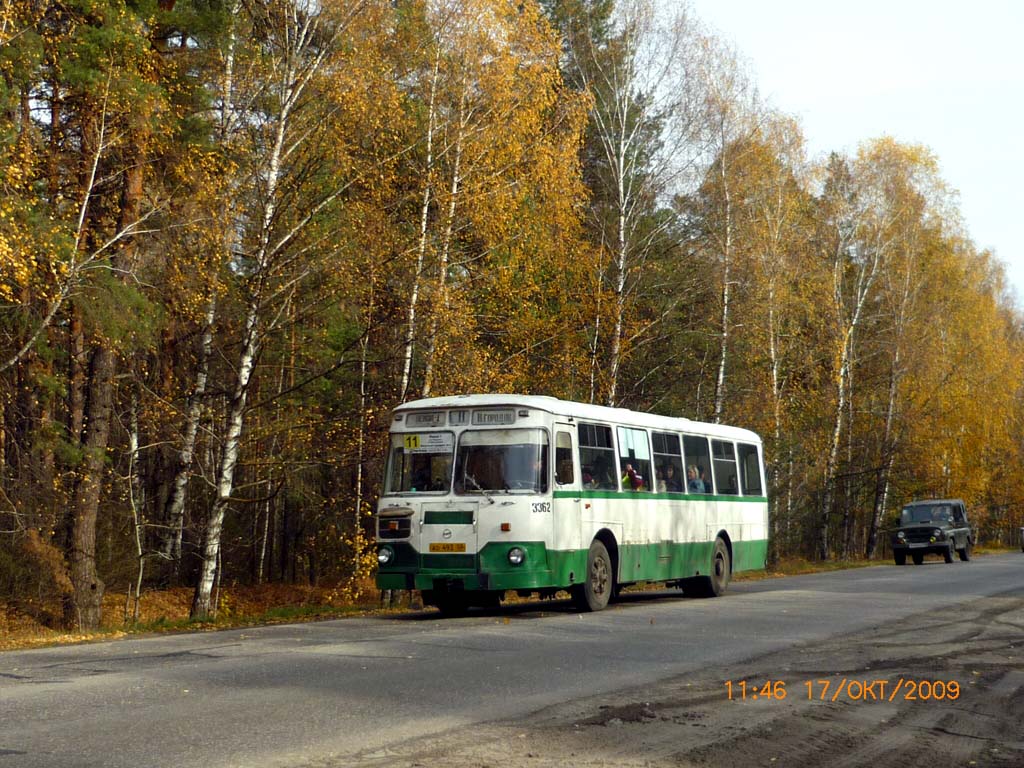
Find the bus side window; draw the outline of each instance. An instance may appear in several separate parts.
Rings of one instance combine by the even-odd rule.
[[[687,493],[701,493],[710,494],[714,493],[710,471],[710,454],[707,438],[702,436],[684,435],[684,446],[685,460],[687,467]]]
[[[711,440],[712,446],[713,464],[715,484],[719,494],[730,495],[739,495],[737,479],[737,465],[734,445],[730,442],[718,440]]]
[[[606,425],[579,423],[578,434],[580,449],[581,470],[584,487],[589,489],[618,490],[617,475],[615,471],[615,457],[611,427]]]
[[[675,434],[667,433],[652,432],[652,438],[657,487],[653,489],[659,492],[684,492],[685,473],[683,467],[681,448],[679,436]]]
[[[560,485],[568,485],[574,483],[572,437],[569,432],[558,431],[556,435],[555,460],[556,483]]]
[[[738,449],[742,483],[742,491],[744,496],[758,496],[763,495],[760,465],[758,450],[755,445],[744,444],[740,443]]]
[[[650,447],[646,430],[622,427],[618,427],[619,456],[622,490],[626,491],[643,492],[652,490],[653,480],[651,473],[651,456]]]

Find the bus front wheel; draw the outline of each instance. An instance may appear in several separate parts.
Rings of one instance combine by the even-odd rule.
[[[591,612],[600,611],[606,607],[614,590],[614,576],[609,555],[606,546],[596,538],[591,544],[588,552],[587,561],[586,580],[581,584],[575,585],[572,590],[573,599],[576,606],[580,611]]]

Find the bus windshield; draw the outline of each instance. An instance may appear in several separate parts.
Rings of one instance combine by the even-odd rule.
[[[548,435],[544,429],[522,428],[466,431],[460,437],[455,466],[455,492],[459,494],[485,494],[489,492],[508,492],[523,491],[533,493],[542,493],[548,490]]]
[[[438,492],[447,492],[450,488],[454,435],[450,432],[428,432],[424,433],[391,433],[391,448],[385,493]]]

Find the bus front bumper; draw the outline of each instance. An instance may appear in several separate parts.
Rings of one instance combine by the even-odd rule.
[[[554,587],[563,588],[576,581],[584,569],[578,565],[563,563],[561,557],[554,557],[558,568],[551,568],[548,552],[543,542],[512,542],[490,543],[477,554],[452,556],[419,553],[408,544],[398,545],[387,542],[395,551],[393,562],[379,568],[376,578],[378,589],[385,590],[487,591],[534,590]],[[525,562],[514,567],[508,560],[508,550],[519,546],[526,554]]]

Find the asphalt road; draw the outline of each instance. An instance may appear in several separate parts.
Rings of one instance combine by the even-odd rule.
[[[921,566],[883,566],[781,579],[734,583],[724,599],[688,600],[669,592],[634,594],[600,614],[577,614],[565,603],[534,603],[454,620],[440,619],[436,613],[119,640],[91,645],[0,653],[0,766],[296,766],[387,754],[389,748],[414,738],[493,720],[520,717],[548,706],[744,662],[783,649],[817,645],[918,614],[946,613],[981,596],[1024,595],[1024,554],[1007,554],[947,565],[932,559]]]

